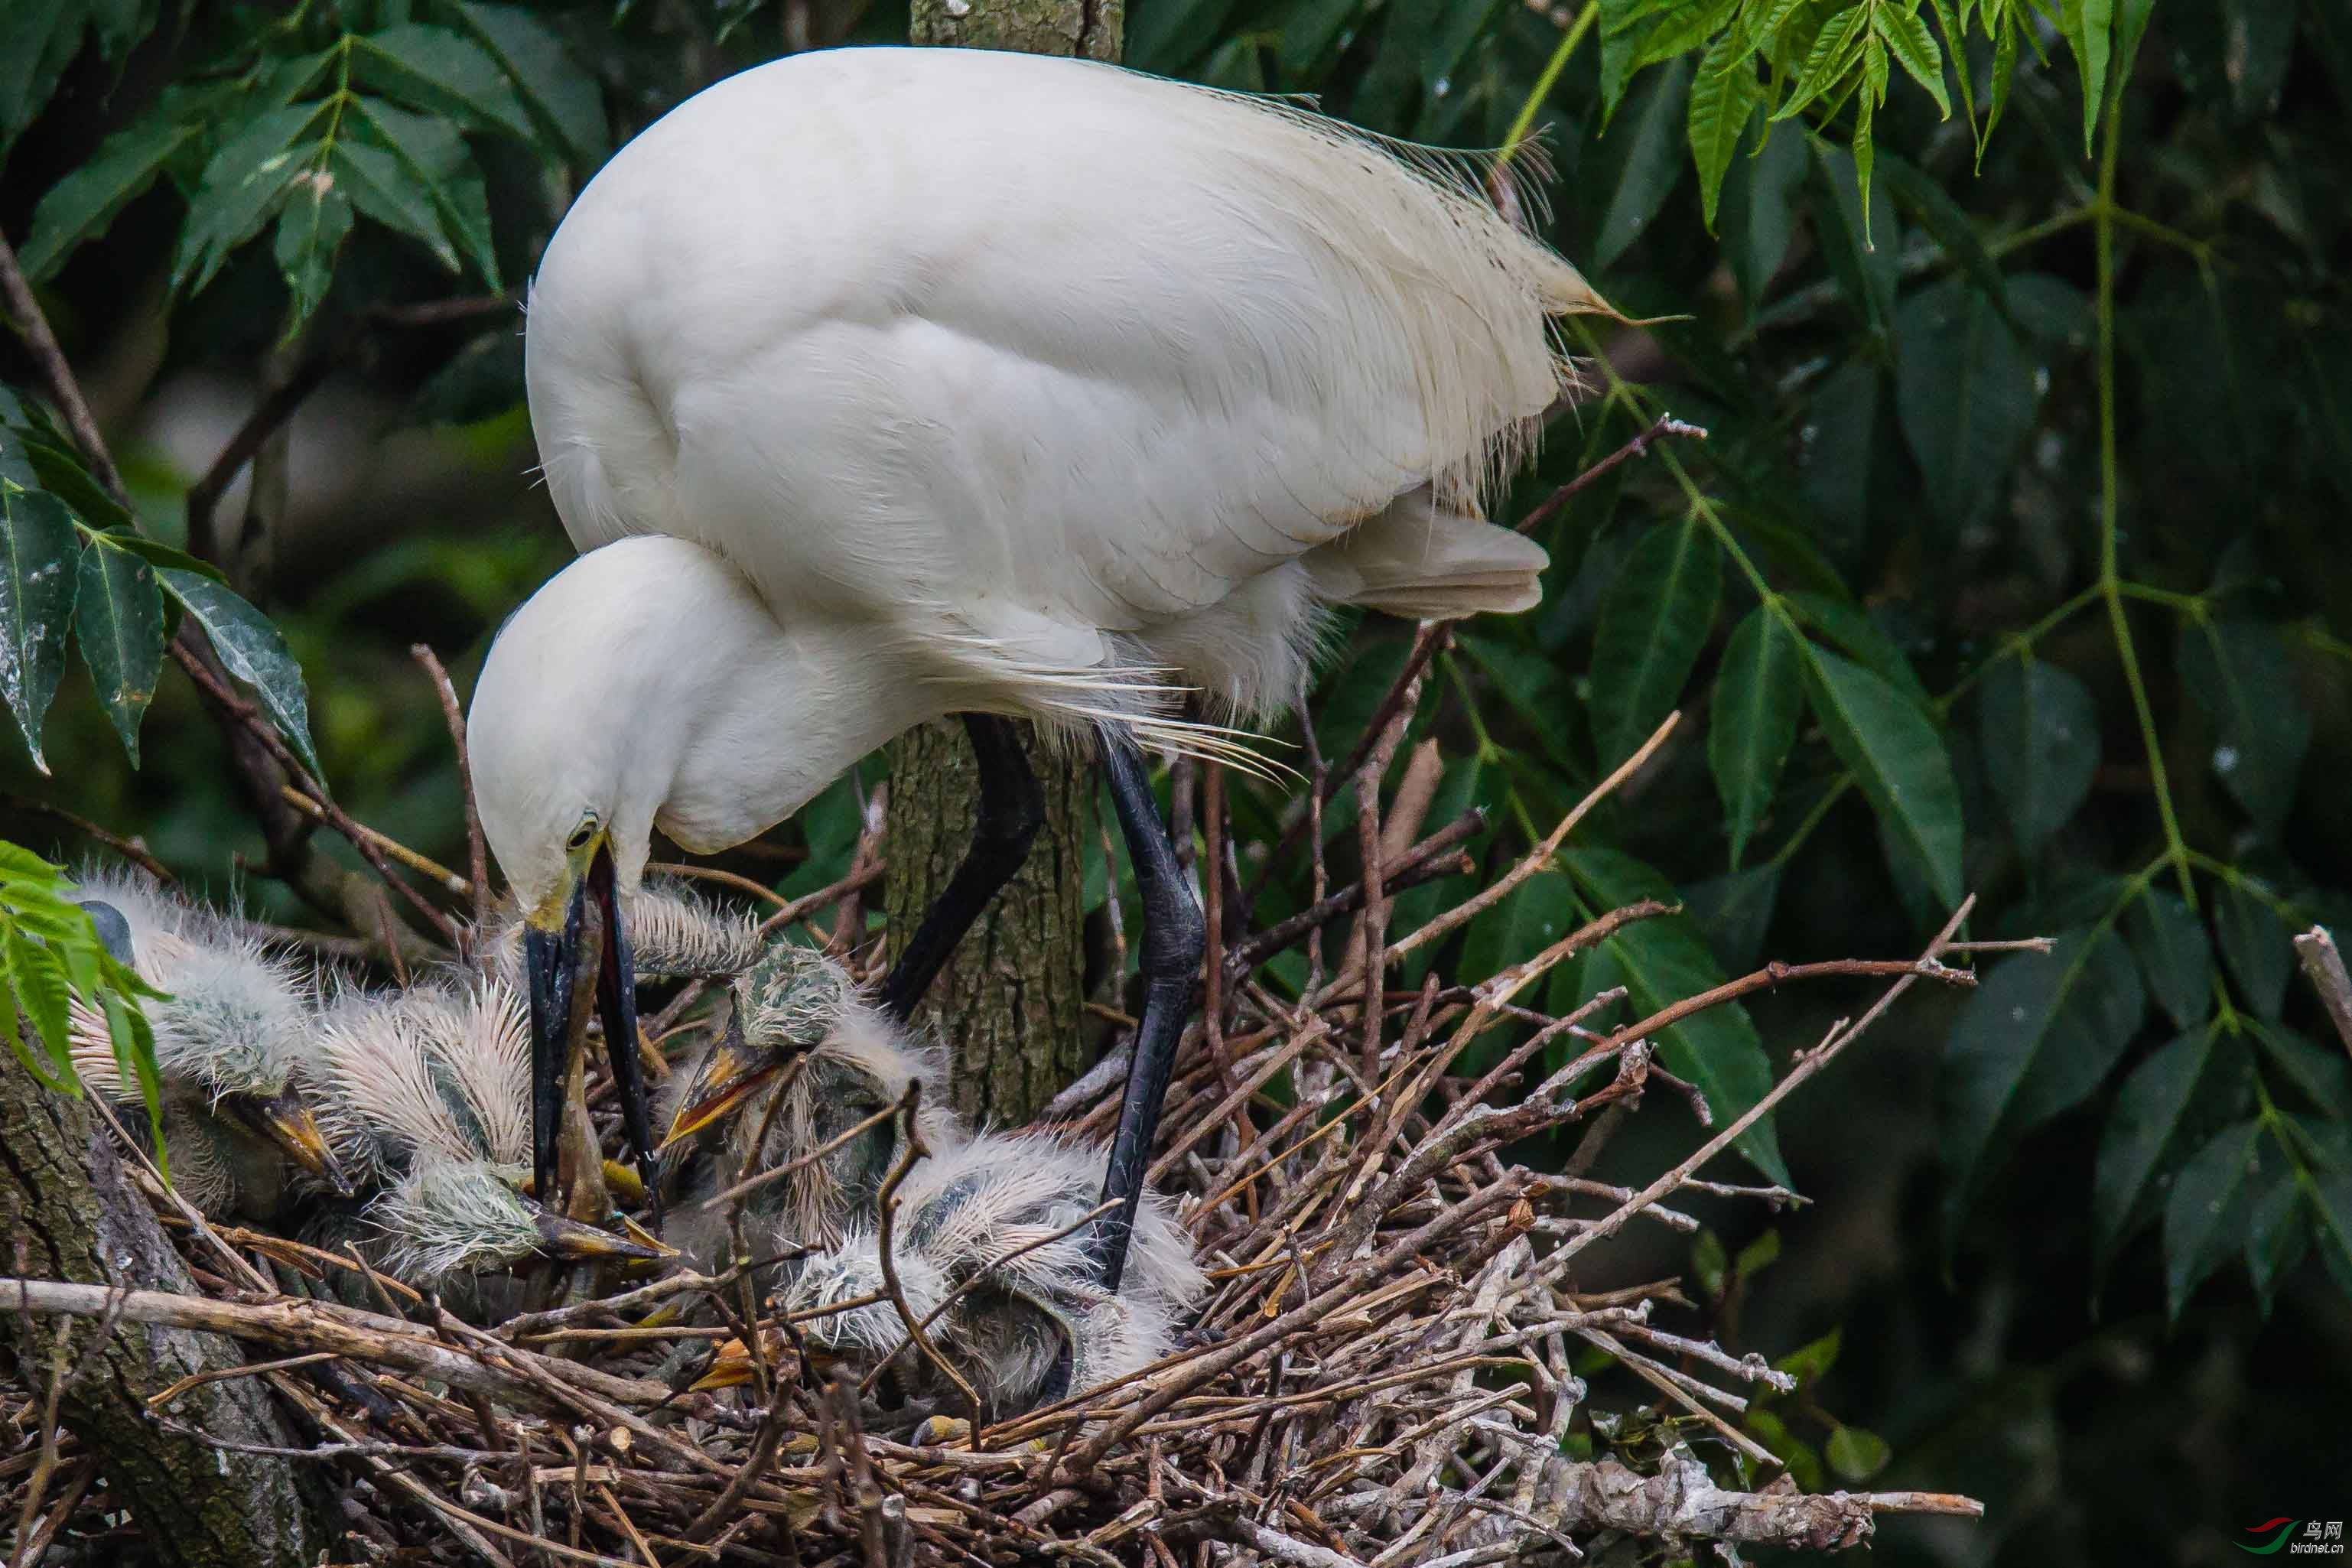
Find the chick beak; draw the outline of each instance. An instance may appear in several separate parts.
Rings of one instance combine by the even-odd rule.
[[[568,1260],[621,1259],[656,1260],[674,1254],[656,1244],[650,1246],[541,1208],[533,1215],[541,1251],[549,1256]]]
[[[778,1075],[782,1064],[776,1053],[750,1047],[736,1021],[731,1018],[725,1032],[698,1072],[670,1125],[660,1149],[666,1151],[732,1112]]]
[[[355,1190],[325,1141],[307,1105],[290,1089],[270,1098],[252,1101],[243,1109],[253,1126],[274,1142],[301,1168],[326,1184],[338,1197],[352,1197]]]
[[[754,1366],[752,1357],[740,1338],[730,1338],[719,1343],[714,1350],[712,1360],[701,1377],[690,1385],[688,1392],[707,1392],[750,1384],[753,1379]],[[812,1352],[808,1358],[812,1369],[820,1369],[831,1365],[833,1358]]]

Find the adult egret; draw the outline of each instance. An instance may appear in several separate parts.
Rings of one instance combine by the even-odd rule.
[[[745,1215],[785,1247],[830,1246],[860,1219],[870,1225],[877,1192],[900,1153],[900,1128],[888,1114],[912,1083],[923,1086],[917,1118],[926,1143],[936,1152],[960,1145],[966,1135],[943,1101],[944,1053],[866,1002],[845,970],[818,952],[780,940],[732,984],[727,1026],[687,1070],[674,1077],[663,1150],[687,1161],[688,1205],[669,1240],[699,1267],[716,1267],[730,1241],[726,1215],[706,1201],[740,1180],[774,1170],[778,1175],[746,1195]]]
[[[625,148],[583,190],[544,255],[530,297],[525,360],[532,419],[551,495],[582,557],[516,614],[488,655],[468,721],[482,823],[530,924],[540,1167],[552,1165],[562,1066],[556,1058],[588,898],[605,903],[607,1041],[633,1038],[625,931],[610,906],[635,882],[656,826],[690,850],[723,849],[784,819],[867,751],[921,721],[962,712],[980,763],[975,844],[883,987],[886,1006],[904,1017],[1034,836],[1039,794],[1004,719],[1097,736],[1143,902],[1146,998],[1104,1193],[1119,1205],[1094,1237],[1104,1281],[1115,1288],[1204,931],[1150,794],[1140,747],[1233,758],[1234,733],[1176,716],[1187,687],[1241,719],[1287,700],[1330,604],[1443,618],[1535,604],[1544,551],[1480,516],[1479,491],[1531,438],[1568,379],[1550,319],[1607,309],[1579,274],[1439,165],[1283,104],[1192,88],[1093,63],[982,51],[858,49],[798,55],[731,78],[690,99]],[[639,1155],[646,1120],[634,1056],[612,1047]]]
[[[977,1393],[987,1413],[1002,1417],[1102,1385],[1140,1370],[1169,1352],[1178,1319],[1205,1285],[1186,1236],[1167,1200],[1149,1194],[1137,1210],[1129,1278],[1122,1292],[1103,1288],[1085,1237],[1073,1230],[1095,1206],[1098,1154],[1052,1136],[1034,1133],[984,1134],[915,1166],[898,1193],[891,1259],[909,1310],[933,1321],[927,1333],[934,1348]],[[787,1311],[847,1307],[806,1320],[802,1330],[812,1349],[868,1365],[890,1360],[903,1388],[937,1399],[953,1392],[920,1353],[907,1348],[905,1321],[889,1297],[878,1229],[869,1218],[832,1249],[803,1259],[782,1295]],[[723,1343],[698,1387],[723,1386],[749,1376],[749,1358],[739,1342]]]
[[[168,995],[144,1005],[154,1039],[164,1145],[177,1186],[207,1215],[270,1220],[303,1173],[346,1194],[351,1188],[293,1079],[303,1052],[314,990],[311,975],[219,916],[139,874],[95,870],[79,878],[76,896],[117,958]],[[104,1017],[75,997],[71,1008],[69,1046],[79,1074],[98,1091],[125,1105],[139,1100],[138,1088],[123,1083]]]

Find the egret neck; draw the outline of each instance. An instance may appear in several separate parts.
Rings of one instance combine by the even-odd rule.
[[[598,1010],[633,1151],[650,1182],[655,1145],[636,1046],[633,974],[620,904],[640,881],[656,826],[689,851],[713,853],[753,837],[792,815],[860,758],[905,729],[949,710],[951,691],[894,652],[887,628],[842,617],[781,625],[741,574],[718,553],[674,537],[631,537],[583,555],[535,595],[500,631],[484,665],[468,717],[467,735],[481,825],[522,909],[532,1017],[533,1162],[540,1192],[551,1192],[566,1066],[564,1047],[589,898],[602,906]]]

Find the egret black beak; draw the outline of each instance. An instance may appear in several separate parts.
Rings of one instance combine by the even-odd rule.
[[[667,1249],[645,1244],[559,1215],[541,1207],[532,1215],[540,1238],[540,1250],[550,1257],[568,1260],[625,1259],[656,1260],[672,1254]]]
[[[241,1097],[232,1103],[249,1126],[276,1144],[301,1168],[326,1184],[339,1197],[351,1197],[356,1190],[340,1166],[306,1104],[290,1089],[270,1098]]]
[[[664,1152],[739,1109],[748,1098],[776,1077],[783,1064],[776,1053],[750,1047],[737,1024],[731,1017],[726,1031],[700,1068],[676,1112],[660,1147]]]
[[[572,887],[558,929],[527,925],[523,940],[530,1003],[534,1191],[551,1192],[564,1106],[569,1025],[582,958],[581,933],[589,898],[595,898],[601,914],[602,951],[597,970],[597,1008],[630,1148],[658,1220],[660,1210],[647,1091],[639,1053],[633,956],[616,895],[610,847],[598,846],[585,878]]]

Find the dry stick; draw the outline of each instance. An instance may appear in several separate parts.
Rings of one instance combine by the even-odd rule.
[[[50,328],[12,248],[0,236],[0,289],[27,348],[38,364],[86,461],[110,497],[128,507],[128,493],[68,360]]]
[[[1560,821],[1554,830],[1500,879],[1388,949],[1387,957],[1391,963],[1464,924],[1499,901],[1550,861],[1563,841],[1590,811],[1643,767],[1673,732],[1680,719],[1679,710],[1669,713],[1643,744],[1599,784]]]
[[[1369,1081],[1378,1078],[1385,1011],[1377,999],[1377,978],[1384,973],[1383,950],[1388,912],[1382,890],[1382,837],[1380,812],[1381,788],[1414,707],[1420,685],[1416,676],[1391,718],[1379,730],[1369,754],[1357,773],[1358,834],[1365,905],[1358,924],[1364,943],[1362,1029],[1360,1055],[1362,1076]]]
[[[430,879],[457,898],[474,898],[476,884],[446,867],[376,829],[353,821],[352,829],[383,854]],[[280,796],[291,806],[323,825],[332,825],[326,807],[290,784],[280,786]]]
[[[1708,431],[1663,414],[1656,422],[1616,450],[1567,482],[1523,517],[1516,526],[1518,532],[1529,533],[1551,521],[1574,495],[1624,462],[1645,455],[1651,445],[1667,437],[1685,437],[1703,440],[1708,438]]]
[[[509,297],[495,296],[435,301],[423,305],[375,307],[347,322],[340,332],[259,403],[186,496],[187,537],[192,553],[213,558],[213,513],[233,481],[266,443],[359,347],[370,331],[378,327],[414,328],[455,322],[519,309],[520,302]]]
[[[722,868],[678,862],[656,862],[648,864],[646,869],[649,872],[712,882],[726,886],[780,908],[789,908],[792,901],[772,889],[751,879]]]
[[[2352,1050],[2352,977],[2331,933],[2325,927],[2315,925],[2310,931],[2294,938],[2294,943],[2305,971],[2320,997],[2336,1029],[2347,1050]]]
[[[432,680],[451,741],[461,786],[461,802],[467,840],[469,875],[475,926],[487,927],[491,912],[491,897],[486,843],[475,795],[464,716],[450,676],[429,645],[420,642],[411,646],[411,654]]]
[[[1669,1194],[1769,1112],[1791,1091],[1818,1072],[1878,1020],[1895,1001],[1927,973],[1926,965],[1935,963],[1972,910],[1976,897],[1972,893],[1965,900],[1924,953],[1918,969],[1896,980],[1859,1020],[1849,1026],[1842,1019],[1815,1048],[1800,1055],[1790,1072],[1751,1108],[1682,1163],[1660,1176],[1603,1219],[1562,1244],[1546,1262],[1555,1268],[1600,1239],[1616,1233],[1636,1212]]]
[[[908,1300],[899,1278],[895,1256],[894,1238],[898,1191],[917,1163],[931,1153],[917,1122],[917,1111],[921,1091],[920,1080],[910,1081],[895,1110],[903,1121],[905,1147],[877,1194],[877,1247],[887,1293],[918,1351],[954,1384],[966,1401],[970,1422],[969,1441],[978,1448],[982,1417],[980,1397],[971,1383],[935,1348]]]
[[[1250,937],[1235,948],[1228,962],[1229,973],[1238,977],[1331,921],[1361,909],[1365,896],[1364,885],[1360,881],[1332,893],[1319,895],[1309,907]],[[1486,821],[1483,808],[1474,808],[1416,844],[1389,868],[1390,891],[1401,891],[1440,876],[1459,874],[1467,868],[1458,857],[1448,858],[1448,852],[1486,828]],[[1322,983],[1318,973],[1308,994],[1320,990]]]
[[[44,1561],[47,1549],[79,1509],[100,1468],[100,1457],[93,1453],[79,1459],[58,1493],[57,1502],[28,1536],[21,1536],[14,1568],[28,1568]]]
[[[1206,1047],[1221,1085],[1230,1086],[1230,1067],[1227,1061],[1223,1025],[1224,954],[1223,851],[1227,830],[1223,769],[1215,761],[1202,762],[1202,809],[1208,864],[1204,878],[1206,942],[1203,957],[1202,981],[1205,988],[1205,1003],[1202,1016]]]
[[[173,886],[177,880],[173,872],[139,844],[121,837],[72,812],[33,798],[11,794],[0,795],[0,806],[53,819],[133,862],[159,881]]]

